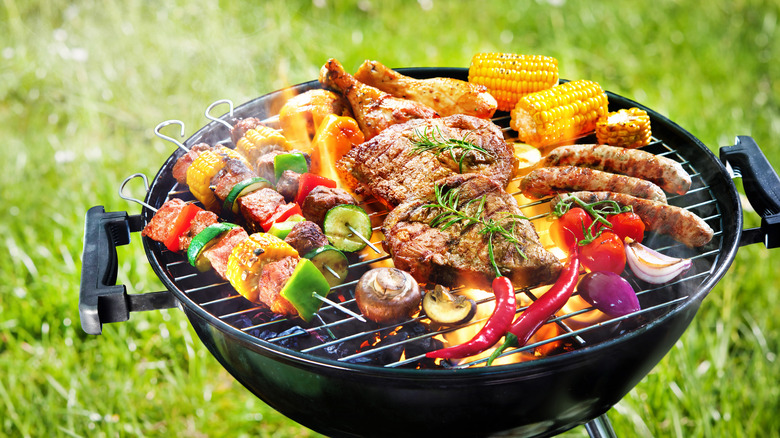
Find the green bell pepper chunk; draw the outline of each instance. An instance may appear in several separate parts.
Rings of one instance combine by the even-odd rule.
[[[308,172],[308,164],[305,157],[302,153],[287,153],[274,156],[274,172],[275,180],[278,182],[282,174],[286,170],[291,170],[297,173],[302,174]]]
[[[280,293],[280,295],[289,301],[296,309],[300,317],[305,321],[310,321],[321,306],[322,302],[314,296],[315,293],[323,297],[327,295],[330,291],[330,285],[326,279],[315,265],[309,259],[301,258],[291,276]]]
[[[280,238],[281,239],[285,239],[292,229],[297,223],[306,220],[303,216],[297,214],[292,216],[286,220],[282,222],[278,222],[274,223],[268,231],[268,233]]]

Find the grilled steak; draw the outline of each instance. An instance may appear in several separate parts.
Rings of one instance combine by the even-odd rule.
[[[445,210],[430,205],[438,202],[434,193],[409,199],[391,211],[384,222],[382,229],[385,235],[384,243],[397,268],[408,271],[420,282],[430,282],[448,286],[467,285],[488,288],[496,274],[489,257],[488,244],[491,235],[495,261],[502,274],[510,278],[515,286],[527,286],[549,283],[556,279],[562,267],[558,259],[540,245],[537,232],[528,220],[510,216],[522,214],[515,199],[494,182],[482,175],[469,174],[452,176],[439,182],[442,191],[458,190],[457,210],[474,217],[482,205],[481,223],[471,224],[464,220],[447,227],[431,227],[431,221]],[[483,224],[488,221],[492,221],[507,230],[513,230],[517,242],[513,243],[499,233],[487,233]]]
[[[336,165],[339,170],[352,176],[360,185],[356,190],[371,194],[390,206],[398,205],[408,197],[424,197],[433,192],[434,184],[437,180],[461,173],[480,173],[504,188],[517,168],[517,160],[514,156],[512,148],[505,142],[500,128],[490,121],[466,115],[455,115],[446,118],[413,120],[402,124],[391,126],[372,139],[350,150]],[[483,152],[465,144],[447,149],[435,148],[423,151],[418,145],[426,139],[450,145],[466,141],[488,153]]]
[[[323,186],[316,186],[306,197],[301,206],[303,216],[309,221],[313,222],[322,227],[325,216],[330,209],[338,205],[345,204],[357,205],[356,201],[346,190],[339,188],[331,188]]]
[[[302,221],[295,224],[284,240],[294,248],[301,256],[305,256],[312,251],[329,243],[321,228],[316,223],[309,221]]]
[[[224,200],[229,194],[235,185],[243,181],[256,176],[255,172],[249,167],[245,161],[233,158],[229,158],[225,161],[225,165],[217,172],[211,181],[212,190],[217,198]]]

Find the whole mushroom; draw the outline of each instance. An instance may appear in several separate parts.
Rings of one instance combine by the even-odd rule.
[[[377,323],[388,323],[397,322],[409,317],[418,311],[422,298],[418,283],[414,279],[409,273],[395,268],[382,267],[372,269],[363,274],[359,280],[355,290],[355,297],[357,305],[366,318]]]

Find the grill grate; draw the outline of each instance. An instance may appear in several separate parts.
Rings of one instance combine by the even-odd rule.
[[[211,272],[201,273],[190,266],[182,256],[169,251],[161,244],[150,241],[162,266],[172,281],[193,303],[231,327],[255,337],[259,340],[317,357],[325,357],[344,362],[367,364],[391,368],[408,367],[414,368],[449,367],[463,368],[484,365],[484,358],[454,364],[447,362],[436,364],[423,356],[425,352],[442,346],[440,339],[463,327],[432,330],[423,314],[404,322],[388,326],[364,323],[326,303],[313,321],[303,326],[300,320],[286,320],[243,298],[226,282]],[[549,321],[559,329],[553,336],[504,353],[507,358],[535,359],[533,352],[556,343],[549,355],[560,354],[612,339],[673,311],[689,299],[690,292],[697,290],[717,264],[722,237],[721,213],[713,190],[706,184],[704,176],[670,144],[654,137],[652,143],[642,149],[679,161],[691,176],[693,184],[686,195],[670,195],[667,203],[691,210],[708,222],[715,232],[712,242],[703,248],[692,249],[661,235],[648,234],[647,244],[660,252],[693,260],[693,267],[682,277],[671,283],[656,286],[628,276],[642,304],[642,310],[630,315],[588,323],[581,321],[601,313],[589,307],[563,311]],[[351,255],[348,281],[332,288],[329,298],[359,313],[354,298],[354,288],[360,275],[376,263],[391,263],[389,255],[366,248],[360,255]],[[543,235],[549,213],[549,199],[521,204],[521,209]],[[362,204],[370,213],[374,227],[372,242],[377,248],[382,248],[380,226],[386,211],[375,201],[365,199]],[[518,301],[533,302],[545,289],[517,289]],[[174,183],[165,196],[169,198],[194,199],[186,188]],[[493,120],[501,126],[508,126],[508,117],[499,117]],[[215,142],[232,147],[229,135]],[[477,305],[488,304],[494,299],[490,296],[477,300]],[[580,139],[582,143],[595,143],[593,136]],[[469,323],[473,331],[483,319]],[[520,180],[518,176],[508,187],[513,187]],[[269,118],[266,123],[273,126],[275,120]],[[517,198],[520,193],[509,191]],[[519,312],[528,306],[521,306]]]

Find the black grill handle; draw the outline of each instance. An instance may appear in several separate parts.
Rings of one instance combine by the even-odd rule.
[[[89,209],[86,216],[79,303],[79,311],[82,328],[87,334],[101,334],[103,323],[128,321],[130,311],[155,310],[176,307],[177,301],[169,291],[154,292],[141,294],[127,294],[125,285],[116,285],[118,262],[116,247],[130,243],[130,233],[142,230],[145,223],[140,215],[129,216],[126,212],[105,212],[104,206],[96,206]]]
[[[748,136],[737,136],[734,145],[720,148],[720,158],[726,167],[732,171],[733,176],[742,178],[745,193],[751,205],[762,218],[760,228],[744,230],[740,244],[742,246],[762,241],[768,249],[780,246],[780,179],[777,173],[754,140]]]

